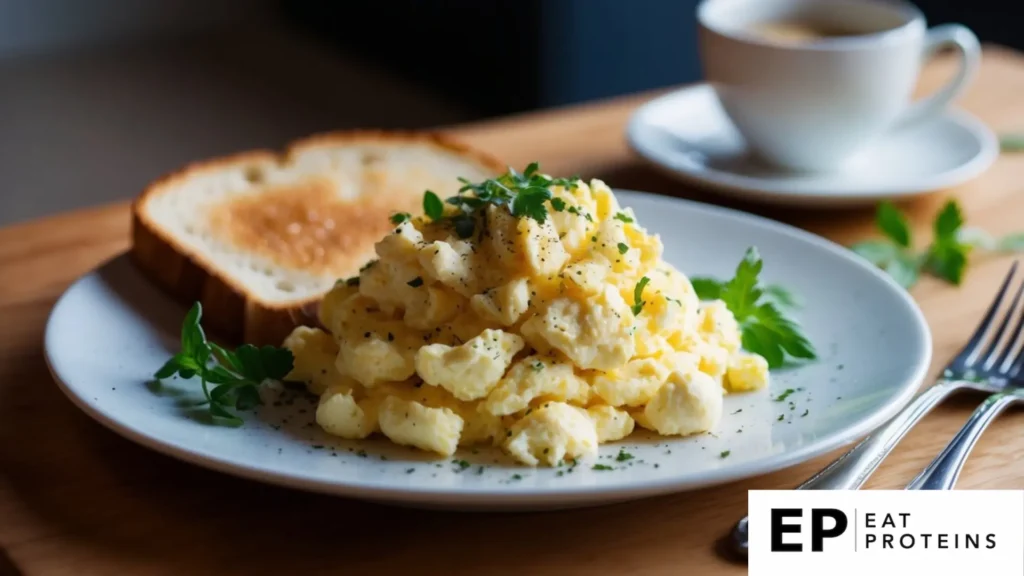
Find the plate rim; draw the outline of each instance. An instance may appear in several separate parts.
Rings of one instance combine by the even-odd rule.
[[[975,116],[961,108],[951,106],[939,113],[945,118],[959,125],[978,138],[979,152],[966,162],[956,167],[922,179],[914,186],[885,184],[877,186],[846,187],[834,192],[824,192],[796,181],[775,183],[768,180],[717,170],[694,171],[682,169],[662,160],[639,134],[642,126],[651,125],[643,120],[656,108],[689,92],[714,92],[714,88],[706,81],[674,89],[655,97],[637,106],[630,115],[625,131],[627,143],[632,152],[654,168],[676,179],[727,195],[740,198],[787,205],[826,206],[859,206],[886,199],[902,200],[930,194],[965,183],[979,176],[993,165],[999,154],[998,138],[988,126]]]
[[[884,273],[833,241],[788,224],[747,212],[690,200],[626,189],[614,188],[620,200],[636,197],[684,204],[693,211],[716,213],[768,228],[775,232],[811,243],[871,275],[888,287],[910,312],[920,339],[921,354],[915,359],[909,376],[898,384],[900,391],[879,409],[848,426],[779,455],[765,457],[737,465],[711,469],[681,480],[676,476],[627,481],[611,485],[536,487],[404,487],[376,486],[371,483],[339,477],[336,481],[326,481],[299,474],[281,472],[242,462],[227,460],[200,449],[185,449],[124,424],[91,404],[88,399],[76,393],[55,366],[51,351],[55,319],[67,297],[77,286],[113,260],[125,256],[123,252],[104,261],[74,281],[59,297],[47,318],[44,334],[44,357],[49,371],[64,395],[91,418],[115,433],[142,446],[181,461],[241,478],[323,494],[387,502],[409,502],[426,501],[455,507],[489,505],[512,507],[581,502],[598,504],[682,492],[739,481],[789,468],[850,444],[873,431],[897,414],[917,392],[929,369],[933,352],[931,331],[920,308],[909,294]]]

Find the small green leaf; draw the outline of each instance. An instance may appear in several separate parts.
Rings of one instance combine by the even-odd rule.
[[[189,379],[195,376],[197,370],[188,368],[181,368],[178,372],[179,377],[183,379]]]
[[[880,230],[889,238],[898,245],[905,248],[911,247],[911,233],[909,225],[905,216],[890,201],[885,201],[879,204],[876,216],[876,223]]]
[[[225,349],[213,342],[209,342],[209,345],[216,360],[227,368],[236,372],[242,372],[242,366],[237,357],[232,351]]]
[[[1005,236],[999,239],[996,245],[997,250],[1005,252],[1019,252],[1024,251],[1024,233],[1018,233]]]
[[[217,365],[205,371],[205,377],[208,382],[214,384],[234,384],[245,383],[244,379],[240,378],[235,374],[231,372],[223,366]]]
[[[523,176],[527,178],[531,178],[539,169],[539,162],[531,162],[523,172]],[[510,172],[515,172],[510,167]]]
[[[695,277],[690,280],[696,294],[700,300],[707,301],[716,300],[720,298],[723,283],[712,278],[704,277]]]
[[[964,223],[963,215],[959,206],[955,200],[949,200],[944,206],[936,218],[934,225],[934,233],[937,242],[956,241],[957,232]]]
[[[647,276],[643,276],[637,283],[634,289],[634,302],[632,309],[634,315],[638,315],[641,313],[645,303],[642,296],[644,288],[651,281]]]
[[[424,213],[433,221],[438,221],[443,217],[444,211],[444,207],[442,202],[438,196],[433,192],[428,190],[424,193],[423,204]]]
[[[552,198],[550,202],[551,202],[552,207],[555,211],[560,212],[564,211],[566,209],[566,205],[565,201],[560,198]]]
[[[622,212],[617,212],[614,216],[615,219],[621,221],[625,223],[632,223],[634,222],[633,218],[629,217],[629,216]]]
[[[274,380],[282,380],[292,371],[294,364],[294,357],[292,353],[289,349],[265,345],[259,349],[260,357],[264,372],[266,378]]]
[[[627,253],[629,251],[629,247],[627,244],[619,242],[617,246],[619,253],[623,255]]]
[[[1015,152],[1024,151],[1024,134],[1014,133],[1004,134],[999,136],[1000,150],[1006,152]]]
[[[546,222],[547,214],[544,203],[551,198],[551,192],[545,188],[527,188],[519,192],[512,201],[511,210],[512,214],[517,217],[529,217],[540,223]]]
[[[196,301],[187,314],[182,324],[181,341],[181,353],[189,356],[193,356],[196,348],[200,343],[205,341],[205,336],[200,325],[202,314],[202,307],[200,302]]]
[[[967,262],[967,254],[964,246],[953,242],[934,244],[930,250],[928,260],[929,270],[935,275],[956,285],[960,285],[962,281]]]
[[[154,374],[154,378],[160,380],[169,378],[177,373],[180,367],[179,358],[179,354],[169,360]]]
[[[742,344],[743,348],[749,351],[762,356],[768,363],[770,369],[778,368],[782,366],[784,362],[784,353],[782,347],[775,342],[771,332],[759,324],[748,324],[742,327]]]
[[[210,399],[213,404],[232,405],[234,404],[236,391],[240,389],[240,387],[229,385],[231,384],[222,384],[213,388],[210,392]]]
[[[235,353],[242,366],[242,375],[247,379],[253,382],[262,382],[266,377],[259,349],[250,344],[244,344],[236,349]]]
[[[239,410],[249,410],[263,403],[262,402],[257,386],[245,386],[238,389],[238,393],[235,407]]]
[[[720,297],[740,322],[751,314],[754,306],[761,296],[763,291],[758,287],[758,276],[763,266],[759,253],[755,247],[750,247],[738,266],[734,277],[723,286]]]
[[[882,266],[900,254],[900,249],[897,245],[885,240],[870,240],[855,244],[850,248],[856,253],[876,266]]]
[[[397,225],[409,220],[411,218],[411,214],[404,212],[399,212],[391,215],[390,219],[391,223]]]

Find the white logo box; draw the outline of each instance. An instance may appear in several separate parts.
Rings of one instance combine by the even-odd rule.
[[[895,575],[928,576],[1024,576],[1024,491],[791,491],[748,491],[749,541],[748,563],[750,576]]]

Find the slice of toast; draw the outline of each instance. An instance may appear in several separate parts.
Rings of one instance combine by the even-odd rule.
[[[457,193],[460,177],[478,181],[504,172],[505,166],[493,158],[437,134],[358,131],[320,135],[292,143],[283,154],[254,151],[192,164],[149,185],[133,204],[131,256],[136,264],[157,284],[184,303],[203,302],[205,327],[222,337],[237,342],[278,345],[295,325],[314,320],[308,311],[338,279],[355,275],[374,254],[374,245],[392,226],[388,217],[395,212],[421,213],[423,193],[429,189],[444,197]]]

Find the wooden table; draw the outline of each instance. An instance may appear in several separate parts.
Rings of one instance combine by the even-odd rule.
[[[775,474],[702,491],[589,510],[513,515],[434,513],[395,509],[266,486],[194,467],[141,448],[94,423],[62,396],[46,371],[41,346],[44,323],[56,298],[74,278],[128,247],[128,207],[121,204],[63,215],[0,230],[0,575],[18,569],[27,574],[372,573],[494,574],[498,573],[561,574],[734,574],[746,569],[715,554],[716,542],[745,511],[747,489],[791,488],[827,463],[836,453]],[[651,94],[591,105],[538,113],[453,129],[454,133],[520,167],[537,158],[548,172],[602,177],[615,186],[724,202],[654,174],[627,150],[622,132],[630,112]],[[975,261],[961,289],[928,279],[913,290],[930,323],[936,343],[931,375],[964,343],[1009,265],[1010,257]],[[998,234],[1024,229],[1024,154],[1003,156],[986,175],[949,193],[963,202],[968,222]],[[1024,130],[1024,57],[990,46],[979,76],[961,104],[997,130]],[[1023,488],[1024,480],[1024,413],[1010,413],[999,419],[978,445],[959,484],[961,488]],[[875,488],[900,488],[937,454],[977,403],[978,397],[964,397],[941,407],[910,434],[868,485]],[[848,243],[872,233],[871,210],[836,212],[781,210],[728,202]],[[929,222],[947,194],[939,194],[907,205],[921,239],[927,238]],[[953,68],[943,60],[926,69],[921,89],[937,87]]]

